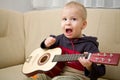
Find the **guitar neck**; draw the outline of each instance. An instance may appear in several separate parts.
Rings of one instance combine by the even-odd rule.
[[[55,55],[53,59],[53,62],[57,62],[66,61],[74,61],[78,60],[79,57],[83,57],[88,58],[88,54],[66,54],[62,55]]]
[[[90,54],[69,54],[59,55],[55,55],[52,61],[52,62],[56,62],[69,61],[77,61],[79,57],[84,57],[88,59],[92,62],[102,64],[114,65],[117,66],[119,62],[120,56],[120,54],[114,53],[115,54],[107,53],[98,53],[94,54],[88,53]]]

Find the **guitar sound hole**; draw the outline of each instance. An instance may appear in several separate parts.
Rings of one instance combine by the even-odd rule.
[[[44,65],[43,64],[47,63],[47,61],[48,61],[50,57],[50,53],[46,53],[40,57],[38,61],[39,66],[40,65]]]
[[[41,59],[40,63],[42,63],[46,61],[47,60],[47,56],[45,56]]]

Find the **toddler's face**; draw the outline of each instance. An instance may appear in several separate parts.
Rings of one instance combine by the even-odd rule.
[[[63,9],[62,16],[61,26],[64,34],[67,38],[80,38],[81,37],[81,33],[82,29],[84,29],[86,25],[86,21],[83,20],[81,14],[81,13],[78,9],[66,7]]]

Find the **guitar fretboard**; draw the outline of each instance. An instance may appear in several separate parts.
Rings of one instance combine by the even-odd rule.
[[[86,57],[87,59],[88,55],[89,54],[66,54],[62,55],[55,55],[52,62],[56,62],[67,61],[74,61],[78,60],[79,57]]]

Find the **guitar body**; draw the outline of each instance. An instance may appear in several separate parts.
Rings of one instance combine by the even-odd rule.
[[[44,73],[49,76],[52,77],[53,77],[59,74],[62,70],[64,66],[64,63],[62,62],[54,62],[52,61],[55,55],[61,55],[62,53],[61,49],[60,48],[56,48],[48,50],[44,50],[44,49],[39,48],[37,49],[30,54],[29,56],[26,60],[23,66],[23,70],[22,71],[25,75],[30,76],[35,75],[37,73]]]

